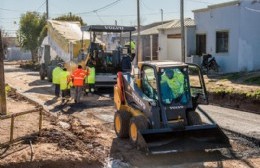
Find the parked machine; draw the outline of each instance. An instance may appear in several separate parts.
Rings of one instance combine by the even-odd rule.
[[[83,54],[82,50],[89,47],[90,39],[86,32],[84,37],[81,29],[80,22],[59,21],[53,20],[47,20],[48,30],[48,36],[44,40],[39,50],[40,64],[40,72],[39,70],[40,79],[43,80],[47,77],[48,81],[52,82],[52,72],[54,68],[59,64],[57,63],[63,63],[66,68],[71,72],[77,67],[77,64],[81,64],[85,68],[85,60],[79,59],[80,55]]]
[[[95,87],[113,87],[116,82],[116,76],[117,72],[122,71],[126,71],[131,69],[131,62],[134,58],[131,50],[127,47],[124,46],[122,38],[122,33],[129,33],[129,37],[126,41],[132,41],[132,31],[136,31],[135,27],[122,26],[106,25],[88,25],[90,26],[81,27],[82,31],[86,31],[90,32],[91,42],[88,51],[87,65],[89,61],[94,62],[96,71],[96,80]],[[97,35],[104,36],[110,33],[117,34],[117,39],[114,38],[113,41],[118,40],[117,46],[112,49],[108,49],[108,47],[103,43],[99,43],[97,40]]]
[[[117,110],[114,119],[114,126],[116,134],[119,138],[125,138],[129,137],[132,142],[148,153],[154,154],[196,150],[230,147],[229,140],[216,123],[209,117],[205,111],[201,110],[197,110],[198,104],[208,104],[208,99],[204,80],[199,66],[194,64],[187,64],[178,62],[164,61],[159,61],[155,62],[142,62],[138,63],[138,69],[133,70],[133,74],[119,72],[117,76],[117,83],[114,87],[114,102]]]
[[[202,62],[201,67],[203,71],[203,72],[208,73],[209,71],[210,70],[214,70],[212,71],[218,72],[219,70],[219,66],[216,61],[214,57],[212,59],[212,55],[210,54],[203,54],[202,57],[203,58]]]

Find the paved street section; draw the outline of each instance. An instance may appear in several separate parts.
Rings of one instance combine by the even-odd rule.
[[[228,130],[230,130],[237,133],[260,140],[260,115],[252,113],[236,110],[210,105],[200,105],[200,106],[219,126]]]

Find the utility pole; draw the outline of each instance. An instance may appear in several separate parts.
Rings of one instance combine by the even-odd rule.
[[[161,19],[162,29],[163,27],[163,9],[159,10],[161,11]]]
[[[4,54],[2,40],[1,28],[0,31],[0,114],[5,115],[7,114],[6,103],[6,97],[5,86],[4,69],[4,61],[3,63],[4,58]]]
[[[182,62],[185,62],[185,37],[184,22],[184,0],[180,0],[180,13],[181,29],[181,44],[182,58]]]
[[[140,0],[137,0],[137,28],[138,32],[137,43],[137,49],[136,54],[137,52],[137,57],[136,61],[140,62],[143,60],[141,53],[141,47],[140,43],[141,45],[140,32]],[[137,66],[137,62],[135,63]]]
[[[46,13],[47,21],[49,18],[49,11],[48,0],[46,0]]]

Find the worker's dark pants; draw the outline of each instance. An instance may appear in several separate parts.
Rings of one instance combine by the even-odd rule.
[[[69,98],[70,96],[70,89],[64,89],[66,90],[61,90],[62,98],[62,102],[64,102],[66,98]]]
[[[74,99],[75,103],[79,103],[80,101],[80,99],[83,87],[81,86],[75,86],[75,94]]]
[[[55,86],[55,96],[59,97],[60,93],[60,85],[58,84],[54,84]]]

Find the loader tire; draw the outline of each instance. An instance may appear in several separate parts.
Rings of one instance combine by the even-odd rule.
[[[143,116],[135,116],[137,117],[132,117],[130,121],[129,136],[132,143],[137,144],[139,138],[140,138],[138,134],[138,131],[140,131],[144,130],[148,128],[148,123],[145,117]]]
[[[191,125],[201,125],[202,123],[201,117],[200,116],[197,112],[193,111],[189,111],[187,112],[188,124]]]
[[[118,111],[115,113],[114,120],[114,127],[117,137],[122,138],[128,138],[129,134],[129,126],[131,115],[129,112],[123,111]]]

